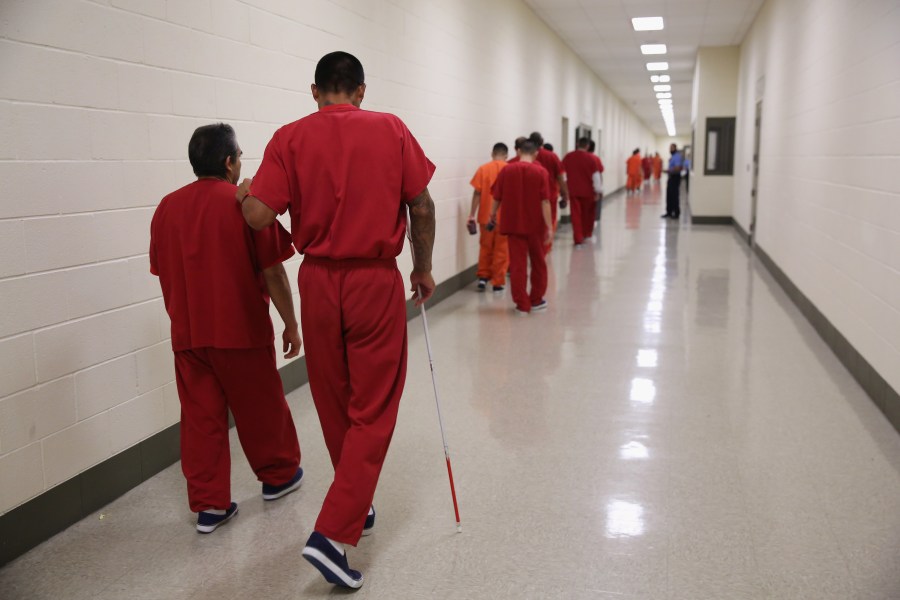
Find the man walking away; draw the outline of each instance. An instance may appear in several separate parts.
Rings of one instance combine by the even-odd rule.
[[[299,488],[303,479],[297,435],[276,366],[273,327],[268,313],[270,296],[284,322],[283,345],[286,359],[298,356],[301,343],[289,285],[282,262],[294,254],[288,233],[275,221],[255,232],[246,225],[234,197],[241,167],[241,153],[233,129],[225,123],[198,127],[189,142],[189,159],[198,180],[164,197],[151,222],[150,270],[159,277],[166,309],[170,318],[178,394],[181,405],[181,456],[191,510],[198,513],[196,529],[203,534],[212,532],[236,514],[239,506],[231,499],[228,409],[233,414],[240,443],[257,478],[262,482],[263,500],[275,500]]]
[[[255,230],[270,225],[278,213],[290,212],[293,244],[305,257],[299,273],[302,331],[307,343],[309,383],[335,473],[315,526],[301,554],[331,583],[355,589],[363,585],[363,574],[349,567],[344,545],[356,546],[361,536],[373,530],[375,518],[372,500],[396,422],[399,405],[406,379],[407,335],[404,285],[395,260],[403,248],[408,208],[414,268],[409,278],[417,306],[432,296],[435,285],[431,272],[435,225],[434,205],[427,188],[435,168],[404,123],[395,115],[361,110],[366,88],[362,63],[347,52],[332,52],[318,61],[311,90],[319,111],[278,129],[269,143],[254,181],[244,180],[238,193],[246,220]]]

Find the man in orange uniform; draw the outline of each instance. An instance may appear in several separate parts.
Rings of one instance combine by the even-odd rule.
[[[658,152],[654,154],[652,159],[653,167],[653,176],[658,182],[661,178],[662,166],[662,160]]]
[[[354,545],[374,527],[373,496],[395,425],[406,376],[407,334],[404,285],[395,260],[403,248],[408,212],[414,267],[409,279],[417,306],[432,296],[435,286],[431,272],[435,225],[434,205],[427,188],[435,168],[404,123],[395,115],[360,110],[366,89],[363,67],[357,58],[345,52],[332,52],[318,62],[311,90],[320,110],[279,129],[269,143],[254,181],[244,180],[237,194],[246,220],[255,230],[270,225],[278,213],[290,212],[294,245],[305,257],[300,270],[301,325],[308,349],[306,355],[310,386],[335,473],[314,528],[301,554],[331,583],[355,589],[363,585],[363,574],[349,567],[344,544]]]
[[[197,128],[190,141],[187,153],[198,180],[164,197],[151,222],[150,271],[159,277],[166,309],[170,317],[177,386],[181,407],[181,466],[187,481],[190,509],[198,513],[196,529],[209,534],[236,514],[238,509],[230,494],[230,467],[228,408],[232,411],[241,445],[262,487],[263,499],[275,500],[299,488],[303,479],[297,435],[276,366],[273,328],[269,313],[270,296],[284,322],[283,345],[286,359],[299,355],[300,339],[289,283],[282,262],[294,254],[288,233],[276,222],[255,233],[247,226],[233,200],[241,168],[240,151],[233,128],[222,123]]]
[[[597,157],[589,152],[590,138],[584,137],[578,140],[576,150],[567,154],[562,161],[566,171],[571,203],[570,208],[574,243],[576,247],[580,247],[586,239],[591,238],[593,234],[595,211],[595,205],[599,198],[602,190],[601,183],[601,175],[602,165],[598,169]]]
[[[537,147],[531,140],[522,142],[518,154],[520,161],[508,165],[500,173],[492,189],[494,200],[490,221],[495,224],[502,203],[503,212],[499,227],[501,233],[509,236],[511,292],[518,316],[528,316],[529,312],[546,310],[548,304],[544,297],[547,286],[547,271],[544,248],[552,236],[552,220],[550,206],[550,187],[546,170],[536,165]],[[531,263],[531,292],[527,292],[528,264],[529,258]]]
[[[636,193],[640,188],[642,181],[642,177],[641,173],[642,169],[642,162],[639,149],[635,149],[631,157],[626,162],[627,179],[626,192]]]
[[[480,166],[470,182],[474,190],[468,223],[472,224],[477,223],[480,227],[480,250],[477,275],[478,279],[477,287],[479,291],[484,291],[489,280],[494,292],[502,292],[504,288],[509,262],[507,237],[493,229],[487,230],[493,200],[491,193],[491,188],[501,170],[505,167],[509,148],[503,143],[496,143],[493,148],[491,161]]]

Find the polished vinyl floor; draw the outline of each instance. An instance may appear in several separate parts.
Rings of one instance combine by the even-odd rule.
[[[577,250],[562,228],[552,255],[548,313],[515,317],[509,295],[478,294],[472,285],[429,311],[437,374],[463,520],[463,533],[456,533],[420,320],[410,322],[410,372],[396,433],[376,497],[377,531],[348,554],[367,579],[356,598],[411,599],[887,600],[900,598],[900,438],[730,228],[661,221],[658,189],[648,189],[640,197],[618,197],[605,208],[599,241]],[[299,557],[332,474],[307,386],[289,395],[302,443],[307,479],[299,493],[265,505],[233,435],[234,498],[242,508],[236,519],[208,537],[195,534],[178,464],[0,570],[0,597],[4,600],[288,599],[342,596]]]

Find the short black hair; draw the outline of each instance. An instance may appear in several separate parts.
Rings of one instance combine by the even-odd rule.
[[[542,135],[538,132],[534,130],[529,137],[530,141],[532,141],[537,147],[541,147],[544,142]]]
[[[518,148],[523,154],[535,154],[538,150],[538,146],[534,142],[529,139],[524,140]]]
[[[634,148],[633,155],[640,153],[640,149],[636,148],[635,150]]]
[[[589,148],[592,142],[591,138],[586,137],[582,137],[578,139],[577,143],[577,147],[580,148]]]
[[[554,149],[551,143],[544,143],[543,146],[544,149],[552,152]]]
[[[352,94],[361,85],[365,83],[365,77],[362,63],[354,56],[344,51],[337,51],[325,55],[319,61],[316,67],[314,79],[316,87],[321,91],[327,93],[339,93]]]
[[[224,177],[227,173],[225,165],[226,158],[231,157],[233,161],[237,159],[239,150],[234,129],[230,125],[223,123],[217,123],[199,127],[194,132],[190,140],[188,150],[189,160],[196,176],[201,177]]]
[[[514,144],[514,148],[517,150],[521,149],[523,143],[527,141],[529,141],[527,137],[521,136],[517,137]]]
[[[589,141],[589,146],[588,150],[593,153],[595,151],[596,147],[596,143],[592,140]]]
[[[509,150],[507,145],[503,142],[499,142],[494,145],[492,150],[492,154],[502,153],[507,155]]]

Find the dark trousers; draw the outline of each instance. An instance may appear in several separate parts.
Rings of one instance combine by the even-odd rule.
[[[676,174],[669,174],[667,183],[666,202],[666,212],[669,216],[676,217],[680,216],[680,202],[679,195],[680,191],[681,175],[680,173]]]

